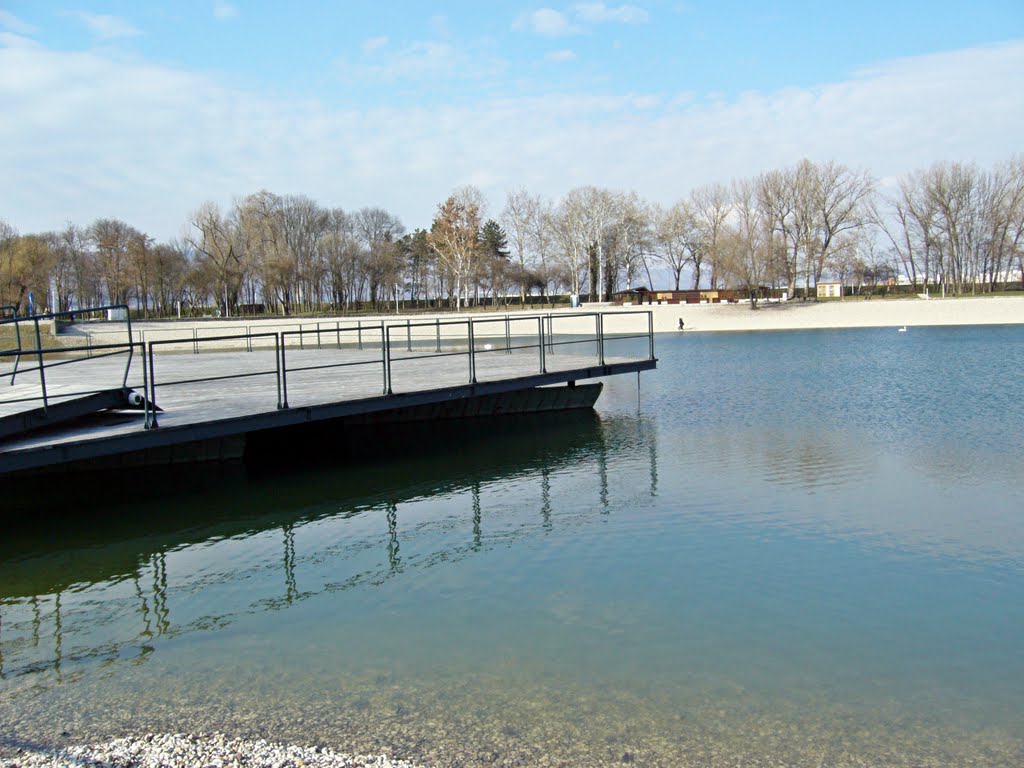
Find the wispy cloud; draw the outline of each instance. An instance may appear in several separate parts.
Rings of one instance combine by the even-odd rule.
[[[409,79],[418,80],[426,78],[455,76],[458,69],[458,55],[452,44],[435,41],[417,41],[391,52],[388,56],[359,64],[350,65],[343,63],[341,68],[351,74],[369,79],[388,81]],[[364,54],[382,53],[388,42],[386,38],[372,38],[363,44]]]
[[[564,36],[578,33],[580,29],[572,24],[566,14],[550,8],[541,8],[526,15],[517,22],[516,27],[520,29],[524,28],[543,36],[553,37]]]
[[[440,40],[420,40],[396,46],[386,35],[365,39],[361,46],[363,58],[355,60],[339,58],[336,65],[341,76],[350,82],[397,82],[422,83],[425,79],[442,86],[453,82],[479,80],[493,76],[506,66],[484,46],[464,48],[452,42]]]
[[[635,190],[652,201],[671,203],[696,186],[790,165],[801,158],[832,159],[869,170],[880,177],[895,177],[945,158],[990,164],[1019,152],[1024,109],[1016,74],[1024,70],[1024,41],[889,62],[840,82],[712,100],[686,94],[569,94],[552,89],[531,97],[479,98],[467,104],[355,109],[322,102],[273,97],[227,85],[206,75],[129,60],[104,51],[66,52],[38,46],[0,47],[0,98],[6,118],[0,122],[0,163],[6,180],[0,192],[2,216],[24,233],[59,228],[68,220],[85,225],[102,216],[118,216],[161,240],[177,235],[189,212],[208,198],[229,205],[233,197],[261,189],[303,192],[329,206],[381,205],[401,216],[409,228],[427,225],[438,201],[457,185],[476,180],[498,208],[507,190],[518,186],[554,198],[580,183]],[[399,49],[401,66],[461,67],[466,55],[437,44]],[[959,108],[948,110],[947,93],[958,93]]]
[[[36,28],[29,24],[24,22],[13,14],[7,11],[0,10],[0,25],[10,31],[22,35],[29,35],[37,32]]]
[[[369,53],[385,47],[388,45],[389,40],[387,36],[374,36],[363,41],[362,48],[365,53]]]
[[[105,14],[96,14],[85,12],[70,12],[70,15],[81,20],[94,36],[102,40],[108,40],[138,36],[143,33],[124,18]]]
[[[215,0],[213,7],[213,14],[216,19],[221,20],[229,20],[239,16],[239,12],[236,6],[225,0]]]
[[[647,11],[637,6],[631,5],[609,6],[601,1],[575,4],[569,13],[545,7],[538,9],[519,17],[514,25],[516,29],[527,30],[539,35],[549,37],[560,37],[579,34],[584,32],[594,25],[606,23],[635,24],[647,23],[650,19]]]
[[[577,57],[575,52],[569,49],[564,49],[560,50],[552,51],[546,54],[545,58],[552,61],[568,61],[575,60]]]
[[[589,23],[606,23],[641,24],[649,21],[648,11],[633,5],[623,5],[611,7],[602,2],[577,3],[574,8],[580,19]]]

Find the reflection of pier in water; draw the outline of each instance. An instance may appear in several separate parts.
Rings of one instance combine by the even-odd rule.
[[[70,667],[93,663],[144,662],[164,638],[226,626],[244,612],[282,609],[318,594],[381,584],[408,569],[458,561],[488,547],[487,490],[504,479],[536,478],[536,498],[522,499],[522,508],[536,511],[501,538],[502,542],[552,532],[559,524],[558,510],[552,509],[552,481],[562,475],[593,489],[592,501],[583,518],[612,513],[608,475],[616,468],[616,452],[641,450],[650,459],[649,487],[641,493],[657,493],[657,456],[652,423],[637,418],[604,423],[590,413],[534,420],[533,430],[516,425],[515,435],[532,434],[527,444],[508,445],[512,434],[496,434],[493,428],[462,446],[457,458],[469,469],[460,473],[452,462],[446,476],[431,474],[437,467],[418,459],[396,469],[411,478],[402,487],[360,497],[359,491],[376,483],[371,475],[340,507],[330,491],[366,475],[366,467],[324,487],[307,488],[331,514],[310,514],[309,498],[295,498],[293,515],[274,510],[259,521],[247,516],[228,517],[204,528],[179,527],[151,536],[109,541],[100,556],[91,551],[82,568],[74,566],[82,552],[40,540],[35,551],[18,554],[17,543],[0,549],[0,679],[47,675],[60,684]],[[183,566],[175,569],[175,556],[270,534],[279,540],[279,559],[256,565],[260,571],[279,569],[273,594],[251,594],[225,614],[191,616],[190,598],[199,583],[204,589],[248,580],[252,571],[218,573],[212,583]],[[430,521],[446,534],[442,550],[411,556],[403,550],[402,505],[441,495],[458,495],[468,501],[468,520],[458,515]],[[337,521],[340,525],[352,518],[381,521],[375,530],[351,538],[338,532],[344,543],[296,541],[304,526]],[[323,574],[308,574],[324,583],[303,589],[304,563],[331,562],[333,570],[347,559],[353,561],[376,551],[381,557],[341,581],[323,582]],[[257,487],[237,507],[259,502],[263,494]],[[464,536],[449,530],[462,518],[468,526]],[[562,518],[563,525],[573,525],[578,516]],[[631,485],[639,490],[645,482],[634,477]]]

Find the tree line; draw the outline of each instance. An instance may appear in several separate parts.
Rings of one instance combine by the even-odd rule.
[[[554,200],[521,189],[508,193],[502,210],[491,217],[480,189],[462,186],[438,205],[430,227],[407,232],[399,217],[377,206],[351,211],[326,207],[303,195],[279,195],[263,190],[237,200],[227,209],[207,201],[190,214],[181,237],[162,243],[119,219],[100,219],[85,227],[69,223],[62,231],[23,235],[0,219],[0,305],[15,305],[24,314],[31,291],[37,310],[73,311],[78,308],[127,303],[144,316],[209,313],[315,313],[383,309],[400,300],[408,305],[437,308],[520,302],[574,294],[601,302],[621,290],[646,285],[656,290],[653,274],[669,274],[675,288],[728,288],[749,292],[754,301],[764,288],[808,292],[824,278],[870,287],[899,279],[917,289],[939,289],[953,295],[990,291],[1021,280],[1024,264],[1024,158],[1016,157],[987,170],[972,164],[945,162],[906,174],[885,194],[869,173],[834,162],[803,162],[753,177],[700,187],[666,208],[633,193],[583,185]]]

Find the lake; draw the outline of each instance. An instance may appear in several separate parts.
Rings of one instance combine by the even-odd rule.
[[[0,542],[0,755],[23,745],[60,745],[150,731],[209,731],[397,756],[438,766],[551,765],[1020,766],[1024,758],[1024,326],[671,335],[657,338],[658,371],[608,380],[595,412],[420,427],[389,437],[367,434],[364,448],[318,462],[284,461],[127,478],[119,500],[120,480],[76,481],[56,520],[31,515]],[[38,488],[40,504],[69,488],[48,480]]]

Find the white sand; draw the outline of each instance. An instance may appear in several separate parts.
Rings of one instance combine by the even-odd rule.
[[[779,330],[827,328],[1024,324],[1024,296],[945,299],[859,299],[761,304],[753,311],[748,304],[619,306],[589,304],[577,309],[507,311],[512,335],[527,335],[537,332],[537,322],[526,318],[551,313],[556,320],[550,326],[555,334],[595,333],[593,312],[614,313],[652,311],[655,333],[677,333],[679,318],[683,318],[686,332]],[[313,332],[319,324],[329,344],[335,324],[353,330],[359,321],[366,330],[366,343],[379,343],[380,335],[368,329],[375,323],[404,326],[407,321],[418,327],[413,336],[433,336],[434,329],[421,327],[438,319],[445,324],[468,316],[473,318],[476,338],[505,336],[505,310],[464,313],[428,314],[408,313],[361,317],[330,316],[315,318],[236,318],[169,321],[133,321],[135,341],[190,337],[196,327],[201,338],[224,334],[264,333],[300,329]],[[95,344],[123,341],[125,323],[82,323],[61,337],[65,344],[83,344],[86,332]],[[605,317],[604,326],[607,333],[646,331],[646,321],[631,316]],[[465,337],[466,325],[455,323],[442,328],[444,337]],[[346,338],[354,338],[350,330]],[[403,338],[400,330],[397,343]]]
[[[757,310],[751,310],[749,305],[659,305],[642,307],[654,311],[654,327],[656,332],[678,332],[678,320],[683,319],[686,331],[740,331],[832,328],[973,325],[1024,324],[1024,297],[973,298],[941,299],[848,300],[821,302],[794,301],[780,304],[759,304]]]

